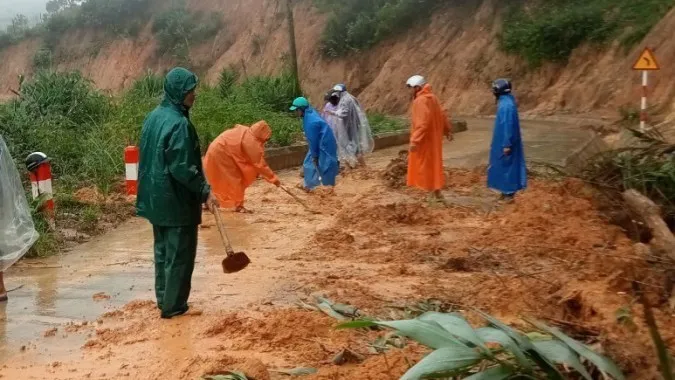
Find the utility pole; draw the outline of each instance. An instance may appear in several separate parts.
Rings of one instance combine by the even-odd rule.
[[[300,95],[302,93],[299,76],[299,70],[297,56],[295,33],[293,11],[291,4],[291,0],[285,0],[286,6],[286,10],[288,26],[289,38],[289,52],[291,60],[291,66],[292,74],[294,78],[295,89],[296,95]]]

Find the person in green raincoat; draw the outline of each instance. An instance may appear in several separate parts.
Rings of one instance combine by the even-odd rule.
[[[203,173],[198,136],[189,116],[189,111],[195,100],[195,92],[198,82],[197,76],[184,68],[175,68],[167,74],[164,84],[164,98],[161,104],[146,117],[141,134],[137,205],[137,215],[149,220],[153,227],[154,239],[155,289],[158,307],[161,311],[161,317],[166,319],[185,314],[188,310],[188,301],[197,248],[198,226],[201,222],[202,204],[206,203],[212,210],[217,204]]]

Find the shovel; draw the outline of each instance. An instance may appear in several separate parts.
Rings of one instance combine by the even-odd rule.
[[[319,212],[312,209],[301,199],[296,195],[290,191],[291,190],[282,185],[278,186],[285,192],[289,195],[297,202],[300,204],[308,211],[315,214],[319,214]]]
[[[222,261],[223,273],[235,273],[240,271],[247,267],[251,262],[248,256],[243,252],[234,252],[227,234],[222,220],[222,216],[218,208],[214,207],[213,213],[215,217],[216,223],[223,242],[225,246],[227,257]]]

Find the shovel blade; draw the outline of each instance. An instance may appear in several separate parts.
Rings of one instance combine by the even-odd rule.
[[[243,252],[238,252],[227,256],[222,262],[223,272],[226,273],[235,273],[240,271],[246,268],[251,262],[248,256]]]

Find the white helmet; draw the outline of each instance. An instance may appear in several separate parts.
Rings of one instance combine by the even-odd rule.
[[[424,77],[420,75],[414,75],[408,79],[406,83],[408,87],[421,87],[427,83]]]

